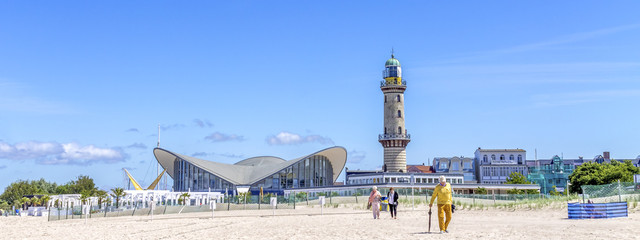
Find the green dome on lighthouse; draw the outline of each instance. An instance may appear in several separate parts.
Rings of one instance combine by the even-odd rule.
[[[385,64],[385,66],[400,66],[400,62],[396,59],[395,59],[393,54],[392,54],[390,59],[387,60]]]

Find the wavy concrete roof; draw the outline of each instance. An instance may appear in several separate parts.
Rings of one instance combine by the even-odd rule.
[[[333,169],[333,182],[335,182],[345,165],[347,156],[346,150],[342,147],[331,147],[311,154],[287,161],[277,157],[267,156],[255,157],[246,159],[233,164],[220,163],[201,159],[179,154],[160,148],[155,148],[153,152],[158,161],[172,178],[175,178],[174,173],[174,163],[176,158],[180,158],[229,182],[236,185],[250,185],[256,182],[276,173],[285,168],[306,158],[316,155],[320,155],[324,156],[331,162]]]

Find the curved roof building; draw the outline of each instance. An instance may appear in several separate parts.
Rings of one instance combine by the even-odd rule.
[[[332,186],[345,166],[347,154],[343,147],[332,147],[314,153],[287,161],[281,158],[269,156],[255,157],[246,159],[233,164],[219,163],[179,154],[160,148],[155,148],[153,152],[157,160],[167,172],[174,181],[174,191],[233,191],[238,186],[250,186],[251,191],[259,191],[261,186],[264,192],[281,192],[285,189]]]

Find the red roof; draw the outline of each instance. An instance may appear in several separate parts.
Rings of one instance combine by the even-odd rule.
[[[432,166],[418,165],[407,165],[407,172],[411,172],[426,173],[434,173]]]

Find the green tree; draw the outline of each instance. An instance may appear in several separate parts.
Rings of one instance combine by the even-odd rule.
[[[186,199],[190,197],[190,194],[188,193],[182,193],[180,196],[179,200],[179,204],[187,205],[186,204]]]
[[[41,199],[35,196],[30,199],[32,204],[32,206],[35,206],[33,207],[41,205]]]
[[[88,199],[92,196],[92,192],[89,190],[84,190],[79,194],[81,194],[80,199],[83,205],[84,204],[88,204]]]
[[[19,202],[21,202],[23,206],[22,207],[23,209],[27,209],[28,205],[32,204],[31,203],[31,199],[30,199],[26,197],[22,197],[21,201]]]
[[[248,201],[250,200],[252,195],[250,190],[245,193],[238,193],[238,200],[239,202],[242,201],[244,202],[245,200]]]
[[[512,172],[507,179],[506,184],[531,184],[531,182],[527,181],[526,177],[518,172]],[[535,192],[533,192],[529,190],[527,191],[520,189],[520,190],[513,188],[515,189],[507,190],[508,195],[509,194],[522,194],[529,193],[531,194]],[[536,192],[537,194],[537,190],[532,190]]]
[[[478,187],[475,192],[477,194],[487,194],[488,192],[486,188]]]
[[[555,196],[562,195],[562,193],[558,192],[556,187],[554,184],[552,187],[552,190],[549,191],[549,193],[551,196]]]
[[[10,208],[10,204],[7,203],[9,202],[2,200],[0,200],[0,209],[7,210],[11,209]]]
[[[94,195],[98,198],[98,204],[100,209],[101,209],[103,201],[108,197],[108,195],[106,191],[102,190],[97,190]]]
[[[569,177],[571,185],[569,188],[570,191],[576,193],[582,193],[582,185],[601,185],[613,183],[619,180],[622,182],[633,182],[633,174],[640,174],[640,168],[634,167],[631,161],[627,160],[623,163],[621,163],[613,159],[610,163],[605,163],[601,164],[594,162],[587,162],[577,167]]]
[[[12,183],[6,187],[4,192],[0,195],[0,199],[7,201],[11,205],[19,205],[23,204],[22,200],[23,196],[28,195],[33,195],[37,193],[37,188],[32,184],[28,181],[24,180],[19,180]],[[17,200],[19,204],[14,204]]]
[[[512,172],[507,179],[506,184],[531,184],[531,183],[527,181],[526,177],[521,174],[518,172]]]
[[[51,198],[49,195],[45,195],[40,198],[41,202],[41,204],[47,208],[48,208],[48,204]]]
[[[123,188],[113,188],[115,189],[111,189],[112,194],[111,195],[112,197],[116,199],[116,208],[120,207],[119,206],[120,200],[120,198],[125,196],[126,194]]]
[[[82,194],[83,190],[84,191],[88,192],[88,194],[93,195],[97,189],[94,182],[92,178],[91,178],[87,176],[81,175],[79,176],[78,176],[77,180],[70,182],[72,183],[72,187],[73,193],[78,193]]]
[[[300,192],[296,194],[296,199],[297,197],[298,201],[302,201],[306,200],[307,196],[307,193],[305,192]],[[318,193],[318,196],[324,196],[324,194],[325,193]],[[319,194],[323,194],[323,195],[319,195]]]

